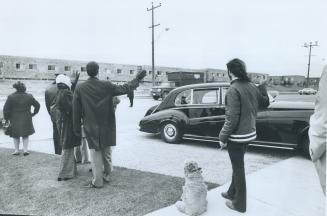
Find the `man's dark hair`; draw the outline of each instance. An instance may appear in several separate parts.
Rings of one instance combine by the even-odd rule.
[[[92,61],[88,63],[86,67],[87,73],[89,76],[93,77],[97,75],[99,70],[99,66],[97,62],[93,61]]]
[[[17,91],[18,92],[25,92],[26,91],[26,87],[25,84],[19,81],[13,84],[13,89],[14,87]]]
[[[239,79],[243,81],[251,82],[250,81],[250,80],[248,76],[247,77],[246,67],[245,63],[241,60],[236,58],[227,63],[227,69],[235,76]]]

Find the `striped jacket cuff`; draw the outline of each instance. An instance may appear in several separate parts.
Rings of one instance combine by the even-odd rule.
[[[257,136],[256,135],[256,131],[246,134],[240,135],[233,135],[235,134],[230,135],[229,139],[228,140],[233,142],[237,142],[241,143],[248,142],[255,140]]]

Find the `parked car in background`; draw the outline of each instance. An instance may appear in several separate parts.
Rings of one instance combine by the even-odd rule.
[[[177,87],[178,87],[191,84],[204,83],[206,82],[205,77],[205,73],[203,72],[192,72],[179,71],[175,72],[167,72],[167,76],[168,82],[163,83],[159,86],[154,86],[151,91],[151,94],[154,99],[157,100],[160,98],[164,99],[168,94],[170,91]]]
[[[303,89],[298,91],[298,92],[301,96],[302,94],[307,95],[312,95],[310,94],[315,95],[317,92],[317,90],[310,88],[305,88]]]
[[[183,139],[190,139],[202,141],[218,141],[218,135],[225,121],[225,94],[229,87],[229,83],[207,83],[205,84],[199,84],[189,85],[177,88],[170,92],[164,100],[158,105],[152,107],[146,112],[145,117],[140,120],[139,127],[140,131],[151,133],[160,133],[163,140],[169,143],[180,143]],[[271,103],[268,108],[258,112],[257,121],[257,139],[250,144],[253,145],[260,145],[274,147],[282,147],[298,149],[309,156],[309,141],[308,137],[309,119],[314,110],[314,104],[306,102],[273,101],[273,97],[270,96]]]
[[[167,96],[169,92],[175,88],[176,88],[175,83],[173,82],[168,82],[166,83],[162,83],[162,84],[158,86],[154,86],[151,90],[151,97],[152,95],[153,99],[158,100],[159,98],[163,98],[163,99]]]

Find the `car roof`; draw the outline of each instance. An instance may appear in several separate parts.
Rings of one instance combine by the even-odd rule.
[[[226,87],[230,86],[230,83],[226,82],[217,82],[213,83],[208,83],[194,84],[182,86],[175,89],[174,88],[174,92],[175,90],[182,91],[189,89],[198,88],[202,88],[219,87],[226,86]]]

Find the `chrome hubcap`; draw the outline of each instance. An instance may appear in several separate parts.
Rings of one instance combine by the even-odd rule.
[[[171,124],[167,124],[164,129],[165,135],[170,138],[174,138],[174,137],[176,134],[176,128],[175,126]]]

